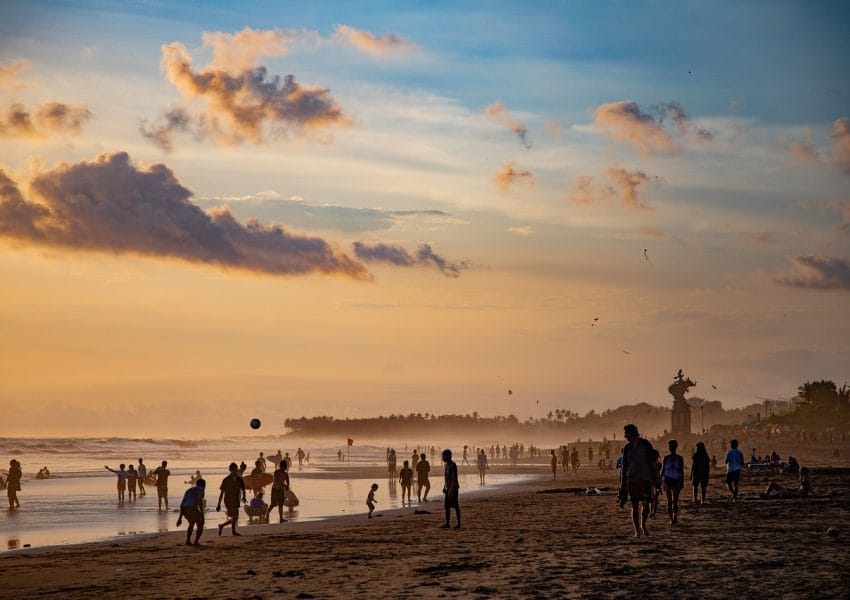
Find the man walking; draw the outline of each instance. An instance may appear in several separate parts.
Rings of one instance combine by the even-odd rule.
[[[727,467],[726,483],[731,495],[730,502],[737,502],[741,475],[744,463],[744,456],[742,451],[738,447],[739,444],[737,439],[732,439],[730,442],[731,449],[726,453],[725,460]]]
[[[427,496],[431,487],[429,478],[430,464],[426,459],[426,453],[421,453],[419,462],[416,464],[418,501],[420,502],[427,501]]]
[[[625,438],[629,441],[623,448],[622,455],[622,478],[620,496],[620,507],[624,506],[627,500],[631,502],[631,510],[635,537],[640,537],[641,533],[648,536],[647,521],[652,501],[652,493],[657,472],[655,466],[654,449],[650,442],[639,435],[638,428],[633,424],[629,424],[624,427]]]
[[[447,529],[451,527],[450,520],[451,508],[455,509],[457,522],[455,529],[461,529],[461,522],[459,502],[459,492],[458,469],[457,465],[452,459],[452,453],[450,449],[445,449],[442,454],[442,459],[445,464],[444,477],[445,481],[443,491],[445,495],[445,524],[441,527]]]

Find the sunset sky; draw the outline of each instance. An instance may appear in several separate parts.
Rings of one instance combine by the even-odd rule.
[[[250,417],[263,419],[263,433],[279,433],[288,416],[443,412],[542,416],[557,407],[583,412],[639,401],[668,404],[666,387],[679,367],[699,383],[691,393],[737,407],[765,398],[788,398],[805,379],[850,379],[850,4],[833,2],[554,2],[374,2],[144,2],[3,2],[0,6],[0,406],[5,414],[0,436],[89,435],[198,437],[247,434]]]

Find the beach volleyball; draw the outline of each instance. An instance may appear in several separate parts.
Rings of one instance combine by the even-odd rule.
[[[250,422],[250,427],[255,430],[259,429],[261,426],[261,421],[257,418],[252,418]]]

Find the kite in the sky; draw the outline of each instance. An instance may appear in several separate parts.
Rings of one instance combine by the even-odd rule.
[[[513,393],[511,389],[508,390],[508,395],[512,395],[512,393]]]
[[[652,264],[652,263],[648,256],[648,249],[644,249],[644,254],[646,261]]]
[[[712,384],[712,388],[716,390],[718,389],[716,385]]]
[[[628,351],[624,349],[623,348],[622,352],[628,355],[630,355],[632,354]]]

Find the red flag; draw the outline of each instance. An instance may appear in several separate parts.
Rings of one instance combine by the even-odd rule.
[[[347,440],[347,445],[349,446],[353,446],[354,442],[353,439],[349,438]]]

